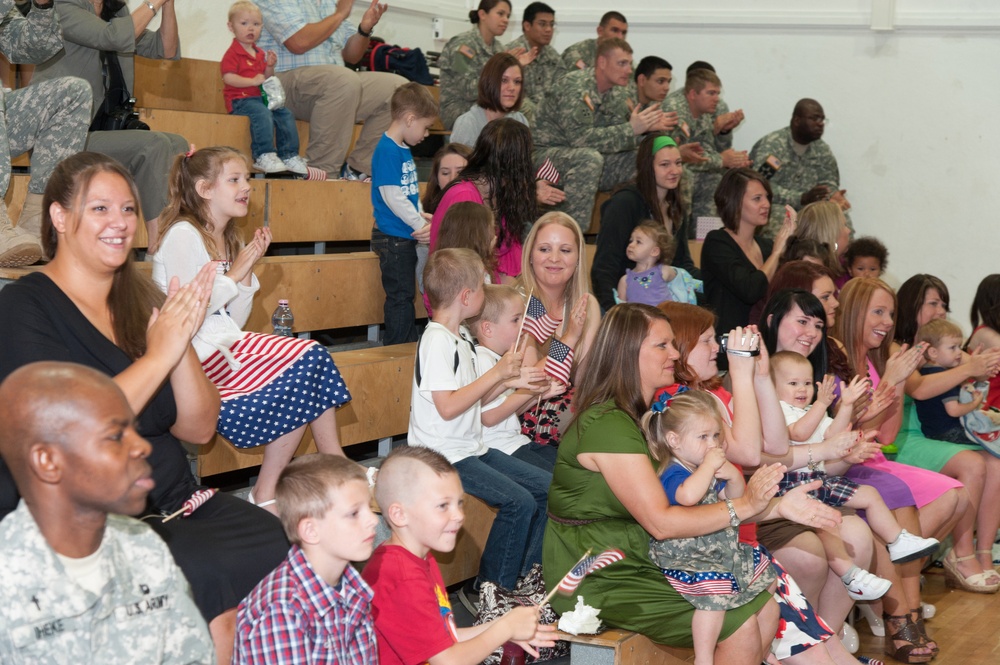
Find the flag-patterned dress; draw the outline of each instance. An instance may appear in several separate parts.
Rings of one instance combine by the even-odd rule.
[[[728,527],[712,533],[690,538],[678,538],[650,541],[650,556],[662,570],[671,585],[698,610],[725,610],[745,604],[766,590],[775,577],[770,558],[760,545],[752,546],[738,542],[738,529]],[[675,461],[663,475],[665,490],[670,476],[676,481],[691,475],[690,471]],[[698,505],[716,503],[720,500],[714,482]],[[677,502],[668,489],[668,498],[672,504]]]
[[[152,280],[165,292],[172,277],[177,277],[182,285],[190,282],[205,263],[214,262],[217,270],[206,318],[192,343],[207,376],[219,390],[222,401],[217,430],[238,448],[244,449],[266,444],[313,421],[329,409],[349,402],[350,394],[330,354],[323,346],[312,340],[242,331],[250,315],[252,300],[260,285],[254,275],[249,286],[237,283],[227,276],[229,261],[213,261],[198,230],[190,222],[178,221],[169,228],[153,258]]]

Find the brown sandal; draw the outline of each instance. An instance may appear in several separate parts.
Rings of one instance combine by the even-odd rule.
[[[940,649],[937,643],[931,638],[928,635],[925,628],[922,608],[911,610],[911,616],[915,614],[916,618],[913,622],[917,629],[926,646],[932,650],[934,656],[938,655]]]
[[[883,618],[886,630],[885,652],[900,662],[910,664],[926,663],[934,659],[934,653],[912,653],[918,649],[929,649],[916,626],[908,614],[896,616],[883,613]],[[896,641],[908,642],[900,647],[895,645]],[[895,630],[890,636],[890,631]]]

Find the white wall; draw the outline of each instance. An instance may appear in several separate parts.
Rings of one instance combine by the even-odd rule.
[[[1000,140],[1000,94],[995,67],[1000,58],[1000,4],[986,0],[840,0],[798,0],[792,5],[784,0],[672,0],[664,10],[633,0],[615,5],[630,19],[629,39],[637,58],[653,53],[672,61],[681,86],[686,65],[697,58],[712,62],[723,80],[726,102],[746,111],[747,120],[735,133],[736,148],[749,149],[761,135],[787,124],[796,99],[812,96],[822,102],[829,120],[825,137],[836,153],[859,233],[878,235],[890,249],[889,281],[896,286],[914,272],[931,272],[950,286],[955,320],[968,329],[968,309],[980,278],[997,270],[1000,235],[995,218],[1000,187],[990,186],[997,180]],[[402,0],[392,4],[376,31],[388,41],[432,50],[444,44],[431,39],[431,17],[445,17],[448,37],[467,29],[466,3],[456,0],[433,3]],[[176,0],[185,56],[218,60],[230,42],[224,25],[228,2]],[[608,4],[597,0],[547,1],[557,9],[557,49],[589,36]],[[890,14],[894,30],[880,33],[870,28],[872,6]],[[518,0],[506,41],[518,35],[525,0]],[[367,3],[359,0],[352,18],[358,21]]]

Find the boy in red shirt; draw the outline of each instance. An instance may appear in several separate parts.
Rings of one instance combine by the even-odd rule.
[[[259,8],[248,0],[239,0],[230,7],[227,26],[234,35],[234,40],[222,59],[221,69],[224,86],[223,92],[228,113],[249,117],[251,129],[251,147],[255,168],[266,173],[289,171],[302,175],[307,175],[306,163],[299,155],[299,139],[294,118],[291,112],[285,108],[270,110],[262,99],[260,85],[273,74],[277,57],[273,50],[265,52],[255,45],[262,29],[262,15]]]
[[[447,594],[440,571],[431,551],[447,552],[453,549],[464,518],[462,504],[464,493],[457,471],[440,453],[424,447],[403,446],[393,449],[382,465],[376,483],[376,499],[392,531],[391,539],[376,549],[361,574],[374,592],[373,610],[380,665],[412,665],[445,663],[473,665],[482,661],[506,641],[516,641],[530,653],[538,655],[532,647],[549,647],[555,644],[555,627],[539,624],[539,607],[518,607],[494,621],[469,628],[456,628]]]

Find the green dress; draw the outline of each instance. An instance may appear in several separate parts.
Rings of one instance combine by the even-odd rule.
[[[573,609],[576,595],[582,595],[588,605],[600,609],[600,618],[608,625],[640,633],[659,643],[681,647],[692,647],[691,624],[694,607],[673,588],[649,556],[650,535],[638,524],[612,492],[601,474],[585,469],[576,461],[579,453],[645,454],[653,462],[641,431],[629,416],[608,402],[585,410],[564,436],[560,445],[549,494],[549,512],[560,520],[593,521],[585,524],[571,525],[550,519],[546,528],[543,549],[543,567],[547,585],[551,590],[589,547],[596,554],[608,548],[620,548],[627,558],[587,575],[571,598],[556,593],[551,605],[560,614]],[[766,603],[772,595],[765,592],[744,606],[727,611],[720,639],[725,639]]]
[[[978,451],[984,450],[981,446],[972,443],[960,444],[931,439],[923,435],[922,430],[913,399],[907,395],[904,399],[902,424],[894,442],[899,450],[894,461],[933,471],[939,472],[953,456],[965,450]]]

